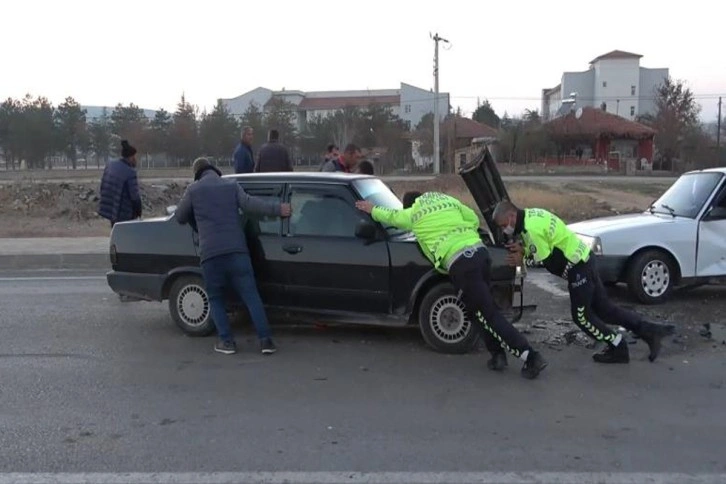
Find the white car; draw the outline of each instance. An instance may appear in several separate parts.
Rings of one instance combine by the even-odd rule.
[[[651,304],[665,301],[674,287],[707,284],[726,276],[726,167],[685,173],[658,199],[646,211],[636,214],[599,218],[572,224],[568,226],[590,243],[598,256],[597,261],[601,278],[606,285],[625,282],[634,296],[642,303]]]

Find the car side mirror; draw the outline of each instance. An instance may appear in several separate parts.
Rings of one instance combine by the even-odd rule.
[[[705,218],[706,221],[721,220],[726,220],[726,207],[716,206],[710,209],[707,214]]]
[[[377,229],[376,225],[372,222],[367,220],[360,220],[357,225],[355,232],[355,236],[362,239],[369,240],[375,239],[377,235]]]
[[[171,215],[174,214],[177,208],[177,205],[171,205],[166,207],[166,211],[167,215]]]

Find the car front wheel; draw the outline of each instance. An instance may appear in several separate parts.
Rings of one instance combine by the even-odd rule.
[[[175,280],[171,287],[169,295],[169,308],[172,318],[179,328],[185,333],[192,336],[207,336],[213,333],[215,329],[211,314],[211,309],[208,297],[202,280],[199,276],[191,275],[185,275]]]
[[[664,302],[670,294],[675,283],[676,273],[676,265],[671,256],[661,250],[648,250],[635,257],[629,266],[628,281],[629,290],[639,302],[646,304],[656,304]]]
[[[462,354],[471,351],[477,343],[479,336],[479,331],[469,319],[462,301],[458,298],[456,290],[450,283],[440,283],[430,289],[423,298],[419,310],[419,324],[421,333],[424,340],[429,346],[439,352],[453,354]]]

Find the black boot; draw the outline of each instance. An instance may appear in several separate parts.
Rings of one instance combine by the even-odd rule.
[[[619,344],[615,346],[608,344],[604,350],[593,355],[593,361],[600,363],[629,363],[629,351],[627,343],[622,339]]]
[[[674,325],[666,325],[643,321],[640,328],[637,333],[640,338],[648,344],[650,352],[649,359],[652,363],[657,357],[661,348],[661,341],[663,337],[673,334],[675,329]]]
[[[541,355],[541,354],[533,350],[530,350],[526,361],[524,365],[521,370],[522,377],[529,379],[533,379],[537,377],[541,371],[545,369],[548,364],[545,360]]]
[[[506,353],[502,351],[493,353],[491,358],[487,362],[487,368],[493,371],[503,371],[508,365],[506,355]]]

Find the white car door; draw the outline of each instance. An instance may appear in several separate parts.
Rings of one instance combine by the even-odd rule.
[[[726,185],[722,185],[711,206],[705,213],[699,224],[697,259],[697,269],[696,273],[698,277],[719,277],[726,276]]]

